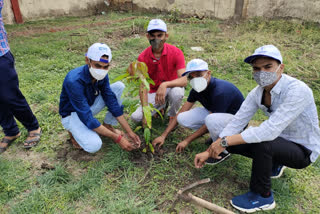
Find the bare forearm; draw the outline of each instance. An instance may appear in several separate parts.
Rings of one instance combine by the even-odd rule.
[[[115,141],[119,136],[102,125],[100,125],[100,126],[92,130],[94,131],[100,135],[110,138]]]
[[[187,84],[187,77],[185,76],[186,77],[181,77],[171,81],[168,81],[161,83],[164,84],[166,85],[166,88],[181,87],[185,87]]]
[[[133,132],[128,123],[125,119],[123,115],[121,116],[120,116],[116,118],[122,127],[127,133],[131,133]]]
[[[195,132],[191,135],[186,138],[185,141],[187,141],[189,143],[205,134],[206,133],[208,132],[206,125],[204,125],[201,127]]]
[[[242,134],[235,134],[237,135],[228,136],[226,137],[228,144],[228,146],[233,146],[243,144],[247,143],[243,140],[243,139],[241,135]]]
[[[183,112],[188,111],[191,109],[194,104],[195,103],[186,102],[181,108],[174,118],[174,120],[173,118],[164,132],[161,136],[164,136],[162,137],[166,138],[170,132],[174,129],[178,122],[177,123],[177,118],[179,114]]]
[[[164,136],[162,137],[166,138],[172,130],[176,127],[177,123],[177,114],[174,118],[174,119],[171,120],[168,126],[165,130],[161,136]]]

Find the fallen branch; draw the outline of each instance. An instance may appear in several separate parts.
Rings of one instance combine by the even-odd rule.
[[[169,210],[170,213],[175,211],[174,210],[174,209],[179,199],[181,199],[185,201],[189,200],[183,196],[186,196],[182,194],[184,193],[184,192],[199,185],[210,182],[210,178],[206,178],[208,179],[203,179],[189,185],[179,190],[171,207]]]
[[[217,205],[200,198],[195,196],[190,193],[189,192],[187,197],[186,195],[188,202],[191,202],[199,206],[203,207],[212,211],[214,211],[214,213],[223,214],[235,214],[235,213],[231,211]]]
[[[199,185],[204,184],[210,182],[210,178],[208,178],[206,179],[200,180],[185,187],[179,190],[173,203],[170,209],[169,210],[170,214],[172,212],[176,212],[174,209],[179,199],[189,203],[190,202],[202,207],[203,207],[212,211],[214,211],[214,213],[223,214],[233,214],[235,213],[224,208],[212,203],[200,198],[195,196],[190,193],[187,194],[189,195],[184,194],[184,192]]]

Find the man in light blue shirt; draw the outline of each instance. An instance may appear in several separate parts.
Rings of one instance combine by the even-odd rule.
[[[275,203],[271,189],[271,178],[276,178],[280,177],[285,166],[297,169],[305,168],[317,159],[320,153],[320,132],[317,111],[312,91],[305,83],[287,75],[283,74],[284,66],[280,52],[274,45],[265,45],[255,50],[254,54],[246,58],[245,62],[251,64],[254,78],[258,84],[248,95],[241,107],[233,119],[223,130],[219,135],[219,139],[213,143],[207,151],[197,154],[194,161],[196,167],[200,168],[204,165],[204,161],[209,157],[218,158],[220,153],[225,150],[231,153],[240,154],[253,159],[252,164],[252,171],[250,185],[250,191],[242,195],[234,197],[230,202],[234,207],[245,212],[252,212],[260,210],[269,210],[275,208]],[[261,109],[269,118],[257,127],[250,127],[243,131],[241,131],[251,119],[258,109]]]

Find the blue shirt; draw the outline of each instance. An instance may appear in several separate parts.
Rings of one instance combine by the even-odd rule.
[[[199,93],[192,89],[187,100],[189,102],[193,103],[198,101],[209,111],[213,113],[226,113],[235,114],[239,109],[241,105],[244,100],[244,98],[242,94],[237,87],[228,81],[222,80],[215,78],[211,78],[209,83],[206,89]]]
[[[3,21],[2,17],[2,13],[1,13],[3,6],[4,3],[3,0],[0,0],[0,56],[2,56],[4,55],[10,50],[7,38],[7,35],[5,30]]]
[[[92,83],[92,77],[89,71],[88,65],[83,66],[79,67],[72,70],[67,74],[63,83],[62,91],[60,96],[59,113],[62,117],[70,116],[71,112],[76,112],[82,122],[90,129],[94,129],[100,126],[101,124],[97,119],[93,117],[90,107],[94,102],[97,97],[100,93],[103,98],[109,110],[115,118],[116,117],[123,115],[123,106],[120,106],[115,95],[111,90],[108,75],[102,80]]]

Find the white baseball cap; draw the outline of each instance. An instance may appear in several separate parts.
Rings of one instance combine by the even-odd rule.
[[[200,71],[205,71],[209,70],[208,65],[204,60],[200,59],[194,59],[189,62],[188,63],[186,68],[186,72],[185,72],[181,75],[183,76],[187,75],[193,72]]]
[[[164,21],[160,19],[153,19],[149,22],[147,30],[148,32],[153,30],[157,30],[165,32],[167,32],[167,27]]]
[[[94,43],[94,44],[90,46],[87,53],[86,54],[87,57],[92,60],[97,61],[108,63],[111,61],[112,57],[111,50],[106,44],[100,43]],[[107,55],[108,56],[108,60],[101,58],[103,55]]]
[[[281,65],[283,60],[280,51],[273,45],[265,45],[260,47],[255,50],[254,54],[246,58],[244,61],[245,62],[250,64],[255,58],[260,57],[269,57],[276,60],[280,61]]]

